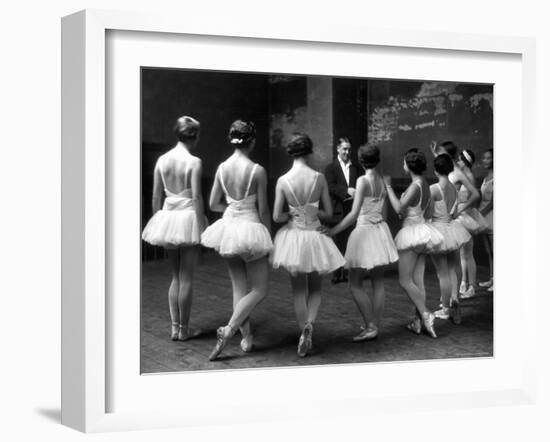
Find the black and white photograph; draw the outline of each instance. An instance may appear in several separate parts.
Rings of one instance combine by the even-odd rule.
[[[141,335],[140,372],[144,374],[233,369],[246,369],[493,357],[493,302],[495,291],[493,276],[493,84],[442,81],[295,75],[291,73],[254,73],[166,68],[141,67],[141,231],[135,234],[141,242]]]

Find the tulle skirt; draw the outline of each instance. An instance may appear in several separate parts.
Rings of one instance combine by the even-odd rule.
[[[417,253],[428,253],[443,242],[443,235],[429,223],[423,222],[421,223],[404,225],[395,237],[395,243],[398,251],[414,250]]]
[[[474,208],[469,208],[463,212],[456,218],[466,229],[471,234],[477,234],[482,232],[488,229],[489,225],[486,220],[481,214],[478,209]]]
[[[142,239],[150,244],[167,248],[175,248],[181,246],[188,246],[200,244],[200,237],[201,233],[199,224],[196,213],[193,209],[188,208],[181,210],[172,210],[162,209],[157,211],[147,223],[142,233]]]
[[[233,257],[238,256],[248,262],[256,260],[270,253],[273,247],[273,245],[270,234],[265,225],[258,221],[251,221],[247,219],[240,218],[224,217],[215,222],[204,231],[201,238],[201,243],[206,247],[213,248],[223,257]]]
[[[449,222],[432,222],[431,225],[437,229],[443,235],[443,241],[438,245],[429,250],[430,253],[445,253],[457,250],[465,244],[471,239],[471,235],[461,223],[456,220],[453,220]]]
[[[389,229],[385,221],[373,224],[365,224],[357,225],[351,233],[348,239],[345,255],[346,264],[345,268],[363,268],[367,270],[392,263],[398,261],[398,255],[396,247]]]
[[[321,274],[326,274],[332,272],[345,265],[345,260],[332,239],[326,235],[314,230],[302,229],[287,224],[279,229],[274,240],[274,247],[270,260],[274,268],[282,267],[289,271],[291,274],[317,272]]]

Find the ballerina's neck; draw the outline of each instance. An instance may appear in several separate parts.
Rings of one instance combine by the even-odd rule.
[[[179,141],[176,146],[177,149],[185,153],[190,154],[190,147],[186,144],[180,141]]]

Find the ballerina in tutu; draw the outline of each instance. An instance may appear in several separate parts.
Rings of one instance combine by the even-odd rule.
[[[483,237],[485,250],[488,256],[490,273],[490,279],[487,281],[479,283],[480,287],[486,288],[488,292],[493,292],[493,187],[494,183],[493,172],[493,149],[488,149],[484,154],[482,160],[483,167],[488,170],[488,172],[481,185],[481,203],[479,209],[480,213],[484,216],[488,226],[481,236]]]
[[[283,267],[289,272],[294,299],[294,304],[297,321],[301,331],[297,352],[298,356],[303,357],[311,350],[313,327],[321,302],[321,275],[333,272],[344,265],[345,261],[332,239],[320,232],[321,226],[319,217],[332,217],[332,208],[327,184],[324,175],[309,167],[308,161],[313,151],[313,145],[311,140],[306,134],[294,133],[286,151],[293,159],[293,164],[290,170],[277,180],[273,216],[273,220],[278,223],[287,222],[276,234],[274,242],[274,249],[270,259],[274,268]],[[288,202],[289,212],[283,212],[284,201]],[[319,200],[322,204],[323,210],[319,210]]]
[[[328,232],[333,236],[344,230],[356,221],[356,226],[349,236],[345,253],[346,263],[345,267],[350,269],[350,289],[354,300],[364,320],[364,326],[359,334],[352,339],[356,342],[373,339],[378,335],[385,300],[384,277],[383,266],[398,261],[398,254],[393,239],[385,220],[385,213],[386,191],[383,179],[376,167],[380,160],[380,152],[377,146],[364,145],[359,148],[358,159],[366,174],[357,179],[356,191],[351,212],[337,225]],[[369,273],[373,291],[372,300],[363,288],[363,281],[368,271]]]
[[[459,291],[462,297],[466,299],[475,295],[475,288],[477,284],[477,267],[473,253],[473,236],[460,250],[460,259],[462,274],[462,279]],[[472,205],[465,207],[470,195],[469,191],[463,184],[459,191],[458,215],[457,218],[472,235],[480,234],[488,228],[487,222],[476,207]],[[475,161],[475,156],[473,152],[467,149],[462,151],[459,155],[458,166],[472,184],[476,182],[471,169]],[[476,204],[480,200],[476,199]]]
[[[145,227],[142,234],[143,240],[155,246],[161,246],[166,249],[172,268],[172,279],[168,293],[169,307],[172,325],[171,339],[183,341],[199,335],[201,330],[190,328],[189,322],[192,300],[192,282],[199,252],[200,236],[206,225],[201,186],[202,164],[199,158],[191,154],[199,140],[200,125],[198,121],[188,116],[183,116],[176,121],[174,131],[179,141],[176,146],[160,157],[155,164],[152,205],[154,214]]]
[[[251,351],[253,346],[253,337],[249,318],[253,310],[267,296],[268,276],[268,255],[273,246],[270,234],[270,217],[267,199],[267,176],[264,168],[250,160],[249,156],[255,146],[256,138],[254,123],[237,120],[230,127],[228,140],[235,149],[233,154],[217,168],[209,203],[212,211],[223,212],[223,217],[205,230],[202,236],[202,245],[215,249],[227,262],[233,293],[233,313],[227,325],[217,329],[217,343],[209,358],[215,360],[239,327],[242,336],[241,349],[245,352]],[[247,282],[252,288],[247,292]]]
[[[458,207],[455,216],[461,222],[472,236],[483,229],[484,222],[480,215],[477,220],[469,214],[479,199],[479,193],[474,184],[474,178],[470,171],[461,167],[459,163],[459,148],[451,141],[446,141],[440,144],[433,143],[431,149],[435,157],[442,153],[447,153],[453,161],[454,169],[449,175],[450,182],[454,184],[459,193],[458,196],[459,200]],[[475,294],[475,262],[472,270],[470,267],[467,272],[463,272],[461,268],[457,263],[456,274],[462,273],[462,280],[471,279],[473,282],[468,289],[465,282],[460,289],[458,285],[453,283],[452,290],[452,296],[454,300],[460,291],[462,298],[469,298]],[[461,263],[462,259],[457,257],[456,262]],[[457,251],[457,256],[461,253]],[[464,247],[469,247],[468,244]]]
[[[395,211],[403,221],[402,227],[394,239],[399,255],[399,282],[415,306],[417,315],[407,328],[420,335],[422,324],[433,338],[437,337],[434,326],[435,315],[427,309],[424,282],[425,254],[443,241],[442,235],[430,224],[425,221],[430,215],[432,201],[428,184],[422,174],[426,169],[426,157],[416,149],[410,149],[405,155],[403,169],[411,178],[411,183],[399,200],[391,185],[391,177],[384,177],[386,187],[390,203]]]
[[[457,285],[457,276],[455,270],[458,266],[455,251],[471,240],[471,236],[461,223],[454,219],[453,216],[457,210],[458,194],[454,185],[449,181],[448,176],[452,171],[454,167],[451,157],[446,154],[440,154],[434,160],[434,167],[438,182],[430,186],[431,195],[433,200],[432,225],[443,235],[443,241],[430,251],[440,285],[442,308],[434,313],[437,318],[444,319],[450,319],[456,324],[461,324],[461,315],[458,297],[452,299],[452,284]]]

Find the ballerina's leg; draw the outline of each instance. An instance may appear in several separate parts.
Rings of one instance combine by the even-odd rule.
[[[192,300],[192,281],[198,258],[198,246],[193,246],[191,247],[184,247],[180,248],[179,288],[178,297],[178,301],[180,325],[187,326],[189,322]]]
[[[171,281],[168,292],[168,299],[169,309],[172,327],[172,331],[171,336],[173,340],[176,340],[179,329],[179,324],[180,318],[178,302],[179,286],[180,255],[178,249],[166,249],[166,250],[170,264],[171,272]]]
[[[366,273],[364,269],[358,268],[351,268],[349,274],[349,286],[354,301],[364,321],[365,327],[367,327],[369,323],[373,321],[374,314],[373,313],[373,307],[371,301],[363,287],[363,281]]]
[[[294,274],[290,274],[290,278],[294,301],[294,308],[298,326],[301,331],[306,323],[308,314],[307,301],[307,292],[308,288],[307,279],[307,275],[303,273],[298,273]]]
[[[415,282],[415,278],[420,284],[423,289],[423,260],[421,261],[422,256],[411,250],[399,251],[398,272],[399,270],[399,283],[415,306],[418,313],[422,314],[427,311],[425,304],[425,291],[421,290]]]
[[[449,268],[447,256],[446,254],[432,254],[432,260],[434,264],[439,281],[442,305],[446,309],[450,307],[451,295],[451,283],[449,275]]]
[[[307,290],[308,294],[307,299],[307,310],[306,323],[310,323],[312,324],[315,322],[319,309],[321,302],[321,287],[322,279],[318,272],[313,272],[308,274],[307,275]]]
[[[384,271],[382,267],[377,267],[370,270],[371,283],[373,290],[373,300],[372,305],[373,317],[372,322],[377,326],[375,327],[380,328],[380,325],[385,303],[385,292],[384,275]]]
[[[254,309],[267,295],[268,281],[268,258],[265,256],[245,264],[241,261],[245,267],[245,271],[250,283],[251,289],[248,293],[237,302],[228,325],[231,330],[235,330],[243,324],[247,320]],[[231,258],[234,259],[241,259],[239,258]]]
[[[245,263],[239,258],[236,258],[228,260],[228,267],[230,278],[232,283],[233,299],[233,310],[235,310],[238,303],[247,293],[247,275]],[[241,325],[240,330],[243,337],[248,335],[250,332],[250,323],[248,317],[247,320]]]

